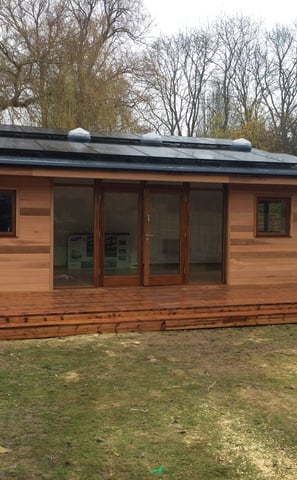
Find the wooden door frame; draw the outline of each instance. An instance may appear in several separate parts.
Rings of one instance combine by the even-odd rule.
[[[140,241],[142,237],[142,194],[142,184],[122,184],[114,182],[106,182],[96,181],[94,189],[94,283],[95,287],[116,286],[136,286],[142,284],[142,245]],[[118,276],[104,276],[104,249],[105,227],[105,194],[109,192],[136,193],[138,194],[137,238],[137,257],[138,269],[136,275]]]
[[[187,281],[187,268],[185,262],[188,255],[188,232],[189,224],[187,224],[188,215],[188,195],[189,185],[185,184],[176,186],[145,184],[143,195],[144,202],[143,203],[143,286],[171,285],[182,284]],[[150,226],[150,218],[151,212],[150,197],[151,193],[160,193],[179,194],[180,203],[179,214],[179,273],[170,275],[150,275],[150,241],[149,241],[151,233]]]
[[[94,269],[93,273],[94,281],[94,286],[99,287],[103,286],[103,255],[104,257],[103,248],[103,229],[104,221],[103,217],[104,213],[104,201],[102,197],[101,182],[100,180],[95,180],[94,185],[94,253],[93,251],[94,259]]]
[[[185,284],[189,284],[189,247],[190,237],[189,233],[190,225],[190,198],[191,186],[189,182],[185,182],[179,185],[162,185],[145,182],[123,184],[115,182],[103,182],[99,180],[94,182],[94,287],[113,286],[144,286]],[[110,277],[104,276],[104,201],[106,192],[125,192],[129,193],[134,192],[138,193],[138,230],[137,235],[138,251],[137,255],[138,265],[138,273],[134,276],[118,276]],[[150,235],[150,226],[147,215],[150,215],[150,196],[151,192],[158,193],[170,193],[174,194],[179,193],[180,197],[180,240],[180,270],[178,274],[170,275],[160,275],[150,276],[149,268],[150,260],[150,247],[149,242],[146,238],[146,235]],[[226,279],[227,245],[226,233],[228,190],[223,185],[223,199],[224,203],[223,214],[223,230],[222,235],[223,251],[222,274],[222,282],[224,283]]]

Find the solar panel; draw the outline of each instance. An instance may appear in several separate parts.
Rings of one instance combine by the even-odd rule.
[[[2,151],[14,151],[18,152],[18,154],[22,151],[37,151],[41,150],[41,149],[36,140],[32,139],[17,138],[4,137],[0,137],[0,154],[2,149]]]
[[[119,144],[109,144],[95,143],[91,143],[90,146],[93,152],[100,155],[121,156],[129,157],[131,156],[138,157],[144,155],[137,149],[135,149],[135,147],[131,145]]]
[[[31,165],[85,168],[111,169],[174,172],[197,172],[234,171],[238,173],[248,170],[252,173],[273,171],[274,175],[276,171],[287,172],[291,175],[297,162],[297,157],[287,154],[271,153],[255,149],[248,151],[231,151],[232,140],[222,139],[160,136],[161,143],[157,145],[146,145],[141,142],[142,135],[126,133],[92,133],[91,142],[77,142],[67,141],[67,131],[59,129],[45,129],[36,127],[0,125],[0,163],[15,165]]]
[[[39,146],[41,151],[46,152],[55,152],[63,154],[93,154],[91,147],[90,149],[90,144],[86,143],[76,142],[65,141],[53,140],[37,140],[36,142]]]
[[[134,149],[138,151],[145,157],[153,157],[161,159],[164,158],[177,158],[175,159],[188,158],[189,160],[190,156],[187,150],[183,150],[175,148],[171,148],[167,146],[154,146],[138,145],[133,147]]]

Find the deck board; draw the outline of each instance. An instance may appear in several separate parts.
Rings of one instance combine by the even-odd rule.
[[[50,292],[16,293],[0,293],[0,339],[37,338],[92,333],[158,330],[190,329],[291,323],[297,323],[297,285],[269,286],[261,287],[255,286],[194,285],[185,285],[181,286],[143,287],[125,287],[93,289],[61,289]]]

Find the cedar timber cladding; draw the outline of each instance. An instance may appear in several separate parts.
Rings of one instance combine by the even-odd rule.
[[[233,285],[251,285],[256,284],[260,285],[297,283],[297,270],[296,266],[297,256],[297,219],[296,215],[297,207],[297,192],[296,187],[282,185],[282,179],[279,186],[230,185],[229,208],[229,229],[228,284]],[[285,196],[291,198],[292,211],[290,221],[290,233],[289,237],[265,236],[255,237],[255,204],[257,196]]]
[[[157,136],[157,138],[130,134],[83,135],[80,139],[69,137],[68,132],[26,127],[13,127],[0,125],[0,190],[14,190],[16,194],[16,223],[10,222],[0,233],[0,339],[43,337],[86,333],[222,327],[297,322],[296,283],[297,279],[297,156],[259,151],[244,139],[237,140]],[[256,234],[256,210],[257,198],[285,197],[289,206],[282,217],[291,226],[285,230],[269,230],[266,212],[264,229]],[[117,194],[127,201],[112,203]],[[135,214],[130,226],[127,220],[133,209]],[[109,245],[104,240],[112,237],[116,240]],[[114,205],[123,205],[126,210],[117,210]],[[120,236],[126,236],[120,251]],[[72,239],[79,242],[71,251]],[[209,239],[216,240],[213,250]]]
[[[0,237],[0,292],[17,291],[47,291],[52,288],[51,271],[51,240],[52,232],[51,205],[52,201],[51,182],[45,178],[15,177],[0,177],[0,189],[16,189],[16,237]]]

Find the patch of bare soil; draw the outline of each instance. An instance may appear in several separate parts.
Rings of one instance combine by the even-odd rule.
[[[225,459],[229,460],[239,461],[242,471],[242,478],[246,480],[244,469],[245,464],[253,466],[258,473],[257,478],[264,480],[296,480],[297,476],[297,461],[286,452],[281,450],[274,444],[273,439],[260,438],[258,432],[251,430],[240,418],[226,414],[222,419],[220,423],[222,439],[223,439],[222,450],[222,455]]]
[[[80,380],[80,375],[75,371],[68,371],[62,375],[62,379],[63,377],[65,381],[70,382],[76,382]]]

